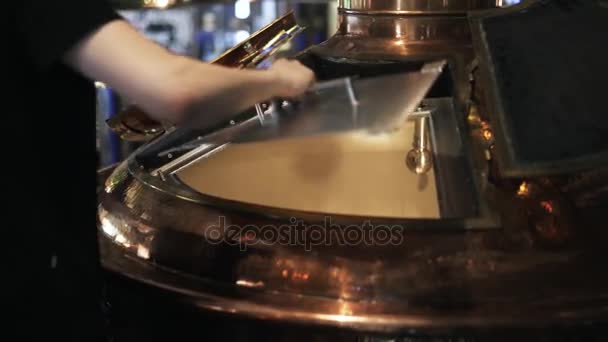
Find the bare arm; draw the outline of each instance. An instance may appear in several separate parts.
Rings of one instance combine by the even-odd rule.
[[[268,70],[241,70],[205,63],[186,57],[173,54],[140,34],[126,22],[118,20],[106,25],[91,35],[72,50],[66,58],[68,64],[88,77],[105,83],[114,88],[117,92],[135,102],[157,120],[179,123],[189,120],[194,116],[211,119],[221,116],[236,114],[258,102],[277,96],[287,97],[296,96],[305,91],[310,85],[314,78],[313,72],[294,61],[280,61]]]

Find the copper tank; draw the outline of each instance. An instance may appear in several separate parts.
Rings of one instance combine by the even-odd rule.
[[[425,177],[409,172],[404,161],[416,125],[409,121],[400,132],[377,137],[349,134],[246,145],[230,145],[192,163],[176,173],[160,177],[152,172],[164,163],[158,152],[169,149],[191,133],[176,130],[151,142],[116,168],[100,174],[103,180],[99,209],[103,267],[138,281],[182,295],[196,308],[235,315],[388,334],[441,333],[471,329],[498,330],[510,327],[546,327],[573,323],[606,321],[608,279],[605,268],[607,234],[604,226],[589,213],[595,198],[588,190],[607,174],[605,169],[568,176],[503,178],[494,159],[495,139],[475,72],[479,57],[473,47],[470,14],[497,6],[493,1],[457,0],[341,1],[338,10],[339,30],[330,39],[299,54],[298,58],[313,68],[321,80],[346,75],[370,76],[417,69],[427,60],[446,59],[450,67],[424,102],[437,110],[432,117],[433,144],[437,164]],[[278,243],[262,231],[252,237],[246,227],[279,227],[282,233],[310,232],[312,238],[368,226],[379,227],[401,227],[395,241],[384,245],[340,243],[339,238],[312,246],[298,242]],[[225,243],[219,243],[225,231],[217,228],[237,228]]]

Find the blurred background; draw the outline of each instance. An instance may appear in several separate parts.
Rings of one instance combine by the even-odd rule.
[[[211,60],[226,50],[246,39],[249,35],[265,26],[290,10],[294,11],[300,25],[307,27],[306,33],[301,36],[290,45],[289,49],[300,50],[312,44],[320,43],[328,37],[328,33],[335,30],[335,11],[338,1],[312,0],[284,1],[268,0],[247,0],[221,1],[164,8],[172,0],[148,0],[152,4],[157,4],[157,7],[126,9],[118,11],[139,30],[151,39],[177,53],[188,55],[206,61]]]

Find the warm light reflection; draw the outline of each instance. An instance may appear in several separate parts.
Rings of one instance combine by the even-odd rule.
[[[488,129],[484,129],[482,133],[483,136],[485,140],[489,141],[492,140],[493,135],[491,131]]]
[[[530,185],[526,182],[522,182],[519,187],[517,193],[518,196],[521,197],[525,197],[529,196],[530,190]]]
[[[470,124],[479,125],[481,124],[481,119],[478,112],[477,106],[473,105],[470,108],[468,116],[467,115],[467,120],[468,120]]]
[[[122,220],[112,217],[107,211],[100,207],[99,212],[100,223],[102,232],[109,238],[113,240],[117,244],[134,252],[139,257],[143,259],[150,259],[150,250],[146,243],[142,244],[135,242],[129,235],[129,231],[128,227]],[[141,229],[145,231],[148,228],[144,226]]]
[[[293,271],[292,269],[291,273],[288,269],[283,269],[281,272],[281,277],[286,279],[290,279],[296,281],[306,281],[310,278],[310,274],[307,272],[303,272]]]
[[[487,141],[491,141],[493,137],[493,133],[492,132],[489,124],[485,121],[480,121],[481,133],[483,138]]]
[[[551,214],[554,211],[553,206],[549,201],[541,201],[540,204],[541,206],[546,212]]]
[[[400,25],[396,25],[395,30],[395,36],[396,38],[400,38],[404,36],[404,34],[403,33]]]
[[[257,288],[264,287],[264,283],[261,281],[254,282],[246,280],[241,279],[236,281],[236,285],[246,287],[253,288]]]
[[[306,280],[309,278],[309,274],[304,272],[293,272],[292,277],[293,280]]]
[[[123,234],[119,233],[118,232],[115,238],[115,242],[116,242],[126,247],[130,247],[130,244],[129,244],[127,239]]]
[[[101,223],[102,231],[108,236],[113,238],[118,233],[118,229],[115,226],[108,218],[105,217],[101,219]]]
[[[150,257],[150,252],[148,248],[144,246],[140,245],[138,245],[137,248],[137,256],[144,259],[149,259]]]
[[[343,302],[341,303],[340,304],[340,315],[347,316],[351,316],[353,313],[352,309],[349,303],[347,302]]]

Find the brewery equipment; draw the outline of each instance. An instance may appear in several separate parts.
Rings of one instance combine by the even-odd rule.
[[[294,131],[310,129],[295,103],[268,101],[228,120],[203,127],[167,127],[145,120],[146,114],[132,107],[110,124],[126,137],[148,142],[125,161],[104,173],[99,206],[99,225],[103,264],[108,270],[179,295],[196,308],[241,316],[384,333],[442,332],[463,329],[493,329],[603,322],[607,319],[608,280],[603,263],[606,256],[607,226],[599,219],[607,197],[607,150],[606,127],[584,121],[606,122],[598,103],[596,82],[587,68],[557,71],[561,61],[544,59],[551,70],[535,64],[542,55],[526,57],[527,33],[548,38],[546,24],[556,21],[565,25],[551,28],[566,36],[606,25],[606,11],[601,1],[585,1],[571,7],[558,1],[531,1],[506,9],[496,9],[493,2],[482,0],[406,0],[398,1],[341,1],[339,11],[339,30],[331,39],[296,56],[316,71],[321,82],[370,81],[389,92],[390,77],[420,75],[431,65],[444,65],[398,128],[376,131],[324,131],[309,135],[253,139],[268,115],[295,115]],[[255,67],[301,30],[289,12],[214,62],[237,67]],[[542,124],[549,132],[531,132],[547,140],[530,140],[530,117],[547,115],[554,107],[540,96],[564,96],[563,109],[581,105],[585,113],[567,120],[572,125],[589,129],[581,135],[546,117]],[[535,51],[561,51],[571,57],[585,56],[593,67],[606,57],[605,50],[592,50],[582,37],[569,52],[563,52],[563,40],[549,38],[534,42]],[[545,94],[536,77],[547,75],[578,81],[581,92],[562,82],[546,86],[553,93]],[[347,102],[349,95],[322,98],[316,110]],[[537,88],[527,88],[517,73],[525,73]],[[567,133],[568,143],[551,134],[553,129]],[[587,31],[590,41],[605,30]],[[525,29],[504,33],[516,23]],[[564,88],[577,95],[566,99]],[[573,154],[571,145],[585,147]],[[328,128],[320,118],[312,123]],[[385,103],[377,101],[378,116]]]

